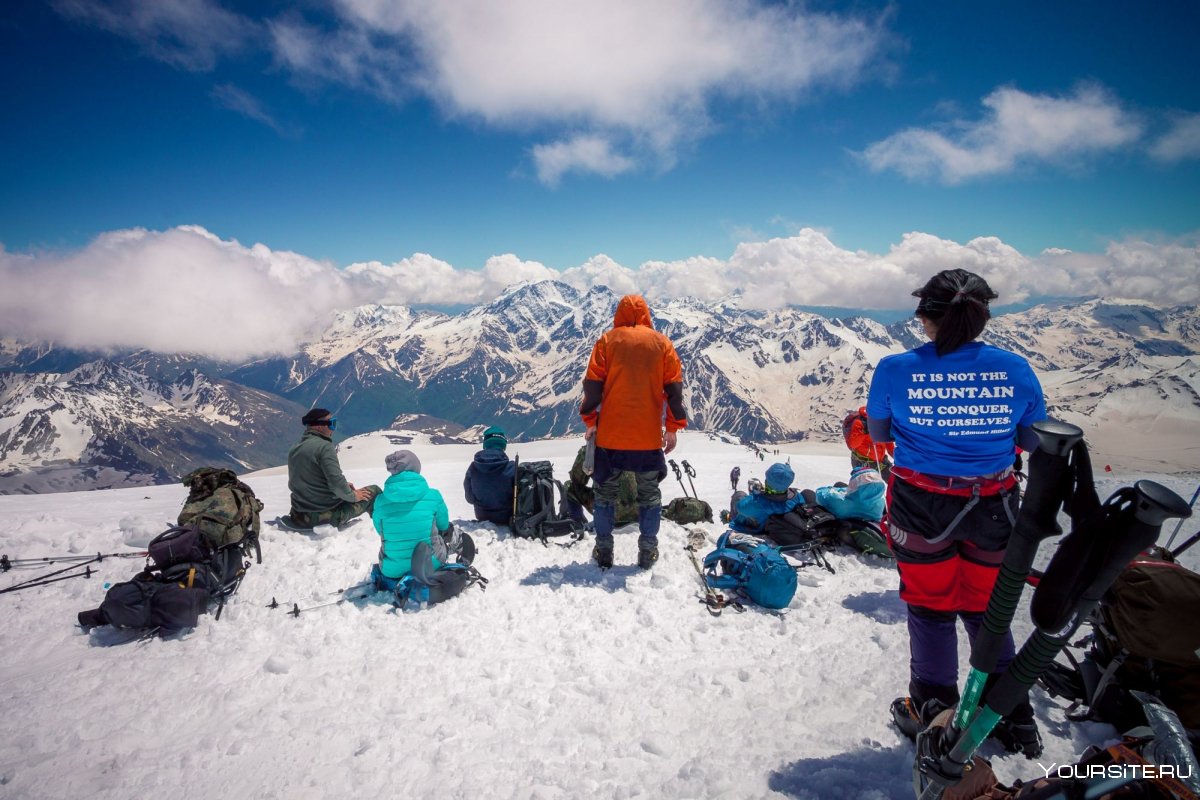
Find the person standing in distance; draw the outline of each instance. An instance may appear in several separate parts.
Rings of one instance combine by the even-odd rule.
[[[593,557],[602,570],[610,568],[613,562],[613,535],[621,472],[632,472],[636,478],[639,532],[637,565],[648,570],[658,559],[657,540],[661,515],[661,492],[658,485],[667,475],[666,454],[676,449],[677,431],[686,427],[681,363],[671,341],[653,328],[649,307],[641,295],[625,295],[618,303],[612,328],[595,342],[583,384],[583,398],[580,413],[586,427],[585,440],[596,439],[595,467],[592,477],[595,490],[594,521],[596,540]]]
[[[998,296],[979,275],[960,269],[940,271],[913,295],[920,299],[915,313],[931,341],[908,352],[884,357],[874,371],[866,408],[870,438],[875,442],[896,442],[887,498],[887,536],[900,573],[900,598],[906,603],[910,648],[909,695],[895,699],[890,710],[897,728],[913,739],[938,711],[958,703],[957,619],[962,621],[972,642],[979,629],[1016,519],[1020,499],[1013,465],[1016,445],[1032,452],[1038,441],[1030,426],[1047,417],[1041,385],[1027,361],[1017,354],[976,341],[990,318],[989,303]],[[1032,708],[1026,698],[992,733],[1009,749],[1035,758],[1043,750]],[[1015,655],[1010,632],[996,670],[1002,672]]]

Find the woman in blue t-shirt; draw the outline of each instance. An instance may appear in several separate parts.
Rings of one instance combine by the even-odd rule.
[[[900,573],[900,597],[907,603],[911,653],[909,695],[893,702],[892,715],[901,731],[913,738],[940,709],[958,703],[957,618],[962,620],[972,641],[977,632],[1015,523],[1020,498],[1012,468],[1017,447],[1030,451],[1038,444],[1030,425],[1047,417],[1041,387],[1028,362],[1019,355],[976,341],[990,317],[989,303],[998,296],[979,275],[960,269],[941,271],[913,295],[921,299],[915,312],[930,342],[909,351],[883,358],[875,369],[866,406],[870,436],[876,442],[896,441],[888,496],[888,536]],[[1010,749],[1034,758],[1042,750],[1032,708],[1026,700],[997,727],[995,735]],[[998,666],[1002,671],[1015,654],[1010,633]]]

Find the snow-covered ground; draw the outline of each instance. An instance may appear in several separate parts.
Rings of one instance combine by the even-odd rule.
[[[75,613],[99,604],[106,583],[128,579],[139,561],[105,560],[94,577],[0,595],[0,798],[123,798],[161,795],[231,798],[416,797],[508,798],[609,797],[839,797],[908,798],[912,746],[889,725],[887,704],[907,686],[907,635],[891,563],[845,552],[831,557],[837,574],[807,568],[793,604],[781,614],[754,609],[711,618],[699,603],[699,581],[682,549],[684,530],[664,521],[660,561],[650,573],[634,568],[636,528],[625,528],[617,540],[617,567],[603,575],[590,561],[590,542],[568,548],[514,539],[474,520],[459,488],[473,445],[431,445],[418,434],[412,444],[432,485],[441,488],[454,518],[477,539],[477,566],[491,583],[435,608],[398,614],[385,594],[313,610],[294,618],[267,604],[310,606],[338,599],[337,589],[365,581],[379,542],[368,521],[320,538],[263,527],[263,565],[254,567],[218,622],[209,617],[183,637],[116,644],[105,629],[85,635],[75,624]],[[0,552],[16,558],[141,548],[174,519],[186,493],[180,485],[86,493],[0,497]],[[746,448],[685,431],[673,457],[695,465],[697,491],[717,509],[728,500],[730,467],[741,466],[743,482],[768,466]],[[1059,703],[1035,689],[1034,701],[1047,746],[1042,762],[1070,762],[1088,744],[1114,736],[1108,725],[1067,723]],[[839,446],[800,444],[780,448],[791,459],[800,486],[814,487],[847,477],[847,458]],[[341,461],[355,484],[383,483],[383,458],[401,434],[371,434],[343,443]],[[287,511],[286,470],[276,468],[246,478],[266,505],[264,520]],[[524,460],[549,458],[564,477],[580,441],[558,440],[509,445]],[[987,746],[1001,780],[1041,775],[1036,764]],[[1159,480],[1190,498],[1196,476],[1158,476]],[[23,568],[0,576],[0,588],[37,573]],[[666,500],[682,494],[671,476],[663,485]],[[1026,613],[1018,615],[1020,638],[1030,631]],[[1184,561],[1196,568],[1199,546]],[[1102,496],[1118,484],[1106,476]]]

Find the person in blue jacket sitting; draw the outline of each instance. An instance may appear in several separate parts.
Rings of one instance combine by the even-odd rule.
[[[764,481],[760,486],[756,480],[750,481],[750,492],[735,491],[731,499],[730,527],[736,531],[755,534],[762,532],[769,517],[787,513],[805,502],[802,494],[790,486],[794,479],[794,470],[787,463],[776,463],[767,469]]]
[[[465,499],[474,506],[475,518],[481,521],[488,521],[498,525],[509,525],[513,511],[513,497],[515,474],[515,465],[508,457],[505,451],[507,443],[505,432],[499,426],[491,426],[484,431],[481,450],[477,452],[465,475],[464,486]]]
[[[474,554],[474,543],[451,524],[446,504],[439,490],[430,487],[420,472],[421,464],[416,454],[408,450],[399,450],[387,456],[385,462],[390,475],[377,499],[372,519],[381,540],[378,563],[372,569],[372,579],[377,589],[397,592],[398,602],[402,603],[414,589],[421,593],[418,599],[435,602],[453,597],[473,581],[474,571],[467,568]],[[459,562],[466,561],[466,565],[447,563],[451,555],[459,555]]]

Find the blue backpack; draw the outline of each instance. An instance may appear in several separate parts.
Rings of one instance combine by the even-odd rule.
[[[778,548],[751,536],[725,531],[718,540],[716,549],[705,557],[703,564],[706,582],[712,588],[739,592],[753,602],[765,608],[780,609],[787,607],[794,596],[797,586],[796,572],[781,554]]]

